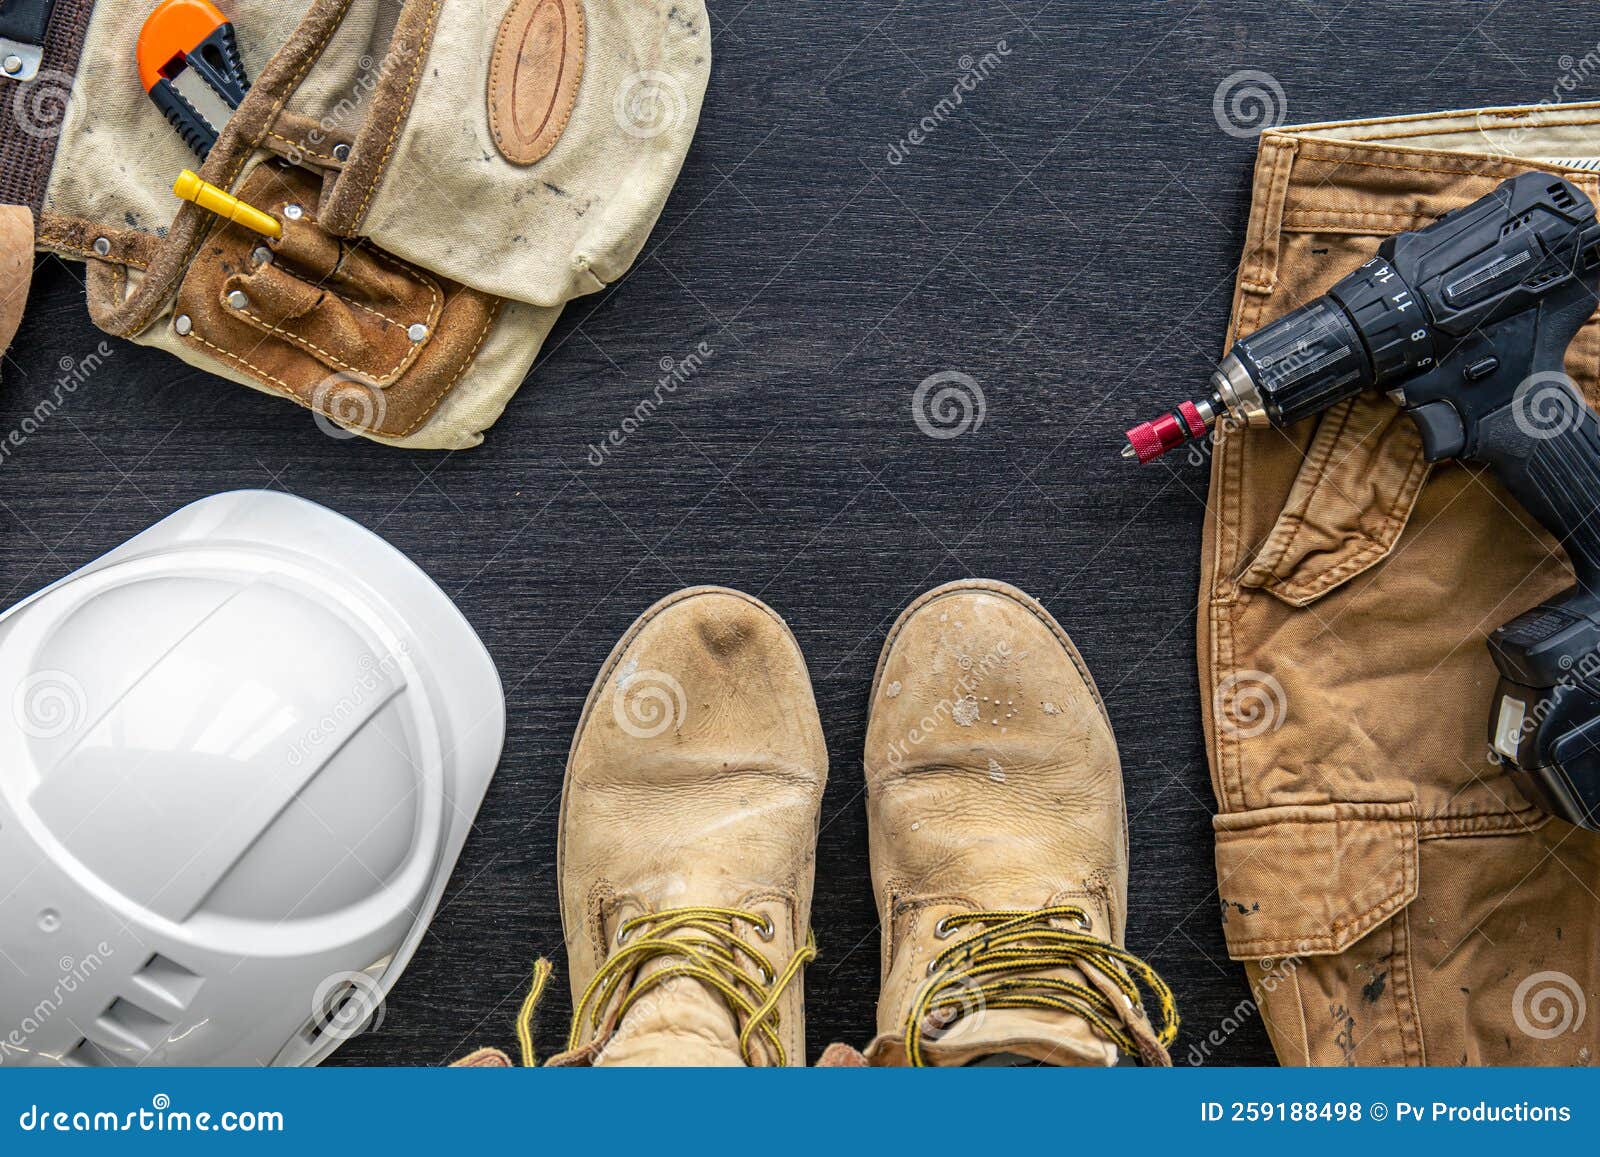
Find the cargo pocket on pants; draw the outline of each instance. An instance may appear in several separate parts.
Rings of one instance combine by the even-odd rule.
[[[1414,802],[1388,803],[1343,803],[1280,806],[1214,816],[1216,860],[1225,936],[1230,957],[1237,960],[1337,954],[1344,951],[1406,907],[1418,894],[1417,814]]]
[[[1337,803],[1272,807],[1215,816],[1216,856],[1225,937],[1230,958],[1245,962],[1253,993],[1283,1064],[1374,1065],[1420,1064],[1426,1061],[1415,998],[1417,983],[1407,909],[1419,893],[1418,811],[1412,801],[1389,803]]]
[[[1368,391],[1336,406],[1323,415],[1293,482],[1287,502],[1241,579],[1240,586],[1264,589],[1290,606],[1305,606],[1377,564],[1392,551],[1406,525],[1429,469],[1416,428],[1391,400]]]

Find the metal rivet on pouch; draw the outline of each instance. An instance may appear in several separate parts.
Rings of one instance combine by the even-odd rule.
[[[226,300],[228,304],[235,309],[244,309],[250,304],[250,300],[247,294],[241,290],[236,290],[228,292]]]
[[[283,211],[284,216],[291,220],[298,220],[302,218],[304,212],[302,207],[297,204],[291,203],[284,206]]]
[[[347,160],[350,155],[351,150],[348,144],[341,143],[335,146],[332,151],[334,158],[342,162]]]
[[[94,253],[102,257],[110,254],[111,250],[111,243],[108,238],[102,236],[96,238],[93,242],[93,249]]]
[[[252,253],[252,259],[259,265],[270,264],[273,259],[273,253],[267,246],[257,246]]]
[[[181,336],[186,336],[192,331],[192,321],[188,314],[182,314],[177,316],[174,322],[174,329]]]
[[[412,323],[407,330],[407,336],[414,343],[419,343],[427,339],[429,335],[429,330],[428,326],[422,323]]]
[[[8,55],[0,65],[7,75],[16,75],[22,71],[24,63],[20,57],[16,55]]]

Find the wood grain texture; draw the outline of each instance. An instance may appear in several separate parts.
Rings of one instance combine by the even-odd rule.
[[[682,584],[723,582],[762,596],[790,620],[810,663],[833,760],[819,847],[815,924],[823,955],[807,976],[810,1056],[836,1038],[862,1044],[872,1032],[879,947],[868,873],[860,759],[868,685],[884,630],[920,590],[964,574],[1006,578],[1041,598],[1074,636],[1106,696],[1127,771],[1133,857],[1129,942],[1173,983],[1185,1018],[1176,1059],[1228,1064],[1272,1060],[1240,971],[1225,958],[1217,912],[1193,644],[1205,471],[1176,462],[1137,472],[1116,457],[1122,429],[1199,386],[1220,347],[1245,216],[1254,144],[1220,131],[1211,104],[1222,78],[1247,67],[1273,73],[1297,122],[1549,99],[1564,55],[1592,49],[1591,4],[1185,2],[970,4],[712,2],[715,66],[698,139],[644,257],[620,285],[568,308],[526,387],[480,449],[445,457],[323,437],[304,412],[110,338],[108,362],[0,460],[0,594],[9,602],[85,562],[184,503],[229,487],[278,486],[335,508],[383,534],[432,574],[481,633],[505,680],[511,721],[504,760],[435,922],[375,1031],[347,1044],[334,1063],[441,1064],[481,1044],[515,1045],[512,1021],[533,957],[562,951],[553,863],[558,797],[570,733],[598,664],[640,609]],[[102,339],[84,315],[81,270],[47,258],[2,378],[0,430],[15,430]],[[972,375],[986,399],[982,428],[946,441],[923,436],[910,413],[916,384],[944,369]],[[589,451],[702,342],[713,353],[598,466]],[[895,165],[888,155],[1001,39],[1010,53]],[[545,1052],[558,1047],[569,1002],[558,977],[538,1034]],[[1594,76],[1565,98],[1600,97]]]

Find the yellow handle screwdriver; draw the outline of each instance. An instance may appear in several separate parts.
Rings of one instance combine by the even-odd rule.
[[[272,239],[282,237],[282,227],[278,220],[218,187],[201,179],[192,170],[184,169],[173,185],[174,194],[185,200],[192,202],[213,213]]]

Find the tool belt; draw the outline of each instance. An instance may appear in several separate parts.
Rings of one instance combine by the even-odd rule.
[[[1591,1064],[1600,1035],[1600,837],[1534,812],[1487,753],[1485,722],[1498,677],[1484,639],[1496,625],[1572,583],[1559,548],[1480,466],[1453,461],[1428,467],[1416,429],[1387,397],[1367,393],[1288,430],[1242,429],[1216,441],[1203,552],[1199,663],[1214,792],[1218,902],[1230,955],[1246,963],[1256,1000],[1281,1061],[1298,1064]],[[1269,131],[1262,137],[1228,343],[1321,294],[1395,232],[1420,228],[1526,170],[1561,172],[1593,198],[1600,195],[1600,103],[1461,112]],[[1569,348],[1566,369],[1593,404],[1600,399],[1600,320],[1591,319]]]
[[[301,0],[221,0],[253,83],[198,170],[200,177],[279,219],[283,235],[271,240],[173,196],[173,178],[199,161],[146,95],[135,72],[134,47],[150,5],[69,0],[11,0],[0,23],[0,131],[0,200],[18,208],[0,212],[0,275],[31,211],[35,248],[86,262],[88,310],[102,330],[171,352],[202,369],[299,403],[356,434],[407,447],[453,449],[476,445],[521,383],[565,302],[616,281],[639,253],[682,164],[697,118],[710,64],[709,26],[701,0]],[[14,282],[0,285],[0,340],[8,304],[20,298]],[[26,41],[34,54],[13,71],[7,52]]]

